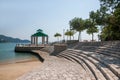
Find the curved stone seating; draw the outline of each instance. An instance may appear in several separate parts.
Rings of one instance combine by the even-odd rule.
[[[120,67],[119,69],[120,65],[120,57],[119,59],[117,58],[112,57],[104,55],[94,53],[90,54],[89,52],[83,52],[82,54],[89,56],[97,60],[103,64],[105,64],[114,74],[120,78]],[[74,49],[74,51],[75,51],[75,50]],[[111,61],[111,59],[112,59],[112,60]]]
[[[100,48],[101,47],[105,47],[105,49],[110,48],[119,48],[119,52],[120,50],[120,41],[106,41],[102,42],[80,42],[72,48],[75,49],[87,51],[93,52]]]
[[[103,45],[103,43],[99,42],[80,42],[75,46],[72,48],[75,49],[87,51],[93,52],[98,49],[98,47]]]
[[[120,45],[120,44],[117,44],[116,45],[108,46],[109,47],[102,46],[104,47],[99,47],[99,49],[95,51],[95,52],[107,55],[115,57],[120,58],[120,47],[116,47],[116,46],[117,45]]]
[[[108,50],[110,50],[120,52],[120,46],[119,48],[115,47],[116,48],[112,47],[114,48],[108,48]]]
[[[97,80],[99,79],[102,80],[106,80],[99,70],[98,70],[96,66],[88,60],[81,57],[79,55],[78,59],[77,56],[73,55],[69,55],[63,54],[58,56],[62,57],[66,56],[78,62],[81,62],[80,60],[82,60],[85,64],[84,69],[87,69],[85,68],[86,66],[88,70],[87,71],[89,74],[90,76],[91,74],[92,80],[94,79]],[[84,64],[82,64],[82,65],[83,65]],[[81,64],[81,63],[80,63],[80,64]]]
[[[107,51],[98,51],[95,53],[97,53],[109,56],[115,57],[119,59],[120,59],[120,56],[119,55],[114,53],[110,53],[110,51],[106,52]]]
[[[112,66],[111,68],[111,65],[108,65],[107,62],[106,62],[103,60],[101,60],[99,59],[100,55],[97,55],[97,57],[94,55],[92,55],[84,53],[80,54],[81,51],[76,51],[78,50],[74,51],[76,50],[66,50],[66,51],[59,54],[59,56],[64,56],[65,55],[69,57],[70,57],[70,54],[72,58],[74,55],[74,58],[80,56],[78,57],[82,57],[82,61],[84,58],[84,61],[87,60],[91,62],[91,65],[90,64],[89,62],[89,66],[91,66],[92,64],[93,63],[101,72],[107,80],[116,80],[120,78],[119,75],[119,71],[117,71],[113,68],[116,68]],[[94,54],[96,53],[91,53]]]

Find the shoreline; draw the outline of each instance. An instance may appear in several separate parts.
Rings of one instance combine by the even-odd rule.
[[[26,60],[20,60],[13,62],[7,62],[3,63],[5,62],[0,62],[0,66],[3,65],[13,64],[20,63],[24,63],[29,62],[38,61],[40,60],[35,59],[31,60],[33,59],[28,60],[24,59]]]
[[[24,59],[20,58],[16,59],[18,58],[15,59],[11,59],[0,61],[0,65],[4,65],[17,63],[21,63],[33,61],[40,61],[41,62],[39,58],[39,55],[36,54],[32,52],[27,53],[30,54],[34,55],[33,56],[28,58],[22,58]],[[23,54],[22,52],[21,54]]]
[[[28,62],[35,61],[41,61],[39,59],[35,58],[31,58],[27,59],[21,59],[15,60],[11,60],[7,61],[9,60],[0,62],[0,66],[3,65],[11,64],[20,63]]]
[[[20,61],[15,63],[5,64],[0,64],[0,80],[15,80],[19,77],[26,73],[27,73],[36,68],[41,66],[42,64],[42,62],[38,60],[29,60],[27,61]]]
[[[31,57],[24,57],[23,55],[23,58],[18,58],[20,57],[11,59],[3,60],[3,62],[1,58],[0,65],[0,80],[15,80],[19,77],[27,73],[28,73],[34,69],[39,68],[37,67],[41,67],[42,63],[40,60],[40,55],[32,52],[32,51],[26,54],[31,54],[35,56],[30,58]],[[10,47],[8,45],[5,45],[5,49],[7,49],[6,46],[8,46],[8,48]],[[11,55],[16,53],[12,52],[11,51]],[[13,45],[10,46],[11,47],[12,46],[13,48]],[[8,54],[9,55],[7,52],[6,56]],[[20,54],[22,54],[21,52]],[[3,48],[4,50],[4,47]]]
[[[0,63],[0,80],[15,80],[19,77],[20,77],[25,74],[28,73],[34,69],[38,68],[36,67],[41,67],[42,63],[39,59],[38,56],[33,57],[28,59],[22,59],[12,60],[14,61],[10,60],[12,61],[8,60],[5,64],[5,61],[4,63]],[[35,53],[34,53],[35,55],[37,54]]]

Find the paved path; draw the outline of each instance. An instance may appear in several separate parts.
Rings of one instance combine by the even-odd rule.
[[[34,51],[40,54],[45,60],[43,63],[43,65],[39,67],[24,75],[18,78],[17,80],[91,80],[90,77],[89,77],[87,72],[78,64],[73,63],[65,59],[59,58],[53,56],[49,56],[47,53],[38,51]]]

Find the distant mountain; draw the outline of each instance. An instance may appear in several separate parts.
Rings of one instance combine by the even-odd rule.
[[[3,35],[0,35],[0,43],[3,42],[9,42],[22,43],[29,43],[31,41],[27,40],[22,40],[18,38],[14,38]]]

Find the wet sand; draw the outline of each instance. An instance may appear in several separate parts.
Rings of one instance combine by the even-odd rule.
[[[10,64],[0,64],[0,80],[15,80],[19,77],[28,72],[34,69],[35,68],[36,68],[42,65],[42,63],[38,60],[31,60],[27,61],[22,61]]]

